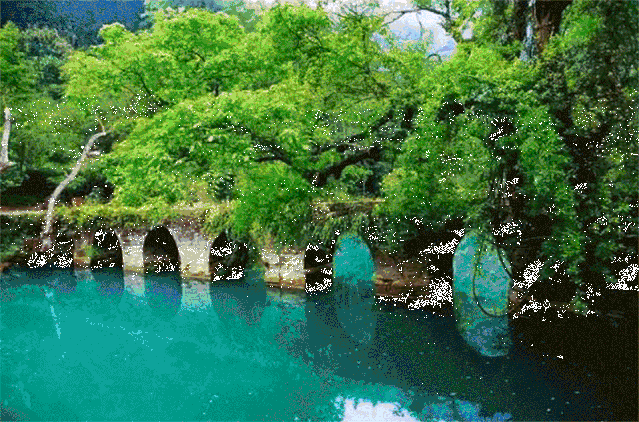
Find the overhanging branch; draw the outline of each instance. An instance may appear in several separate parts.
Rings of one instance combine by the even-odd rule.
[[[58,197],[67,185],[75,178],[79,171],[84,160],[93,146],[96,140],[106,135],[108,132],[104,130],[101,122],[98,122],[102,128],[102,131],[94,135],[90,138],[85,146],[81,155],[71,173],[58,185],[49,199],[48,208],[46,218],[45,226],[41,235],[42,238],[50,234],[52,226],[52,216],[54,207]]]
[[[356,164],[366,159],[380,159],[382,147],[378,144],[377,144],[351,155],[346,157],[338,163],[330,165],[319,171],[308,171],[304,172],[303,177],[311,183],[315,187],[324,187],[328,181],[329,176],[333,176],[335,179],[339,179],[343,170],[350,165]]]

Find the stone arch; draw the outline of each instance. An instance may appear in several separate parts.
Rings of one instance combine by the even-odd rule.
[[[308,244],[305,251],[303,263],[305,274],[305,290],[307,294],[326,293],[330,291],[332,287],[332,264],[333,258],[332,251],[325,247],[319,244]]]
[[[93,270],[108,268],[120,269],[123,268],[123,252],[122,247],[117,235],[113,229],[99,229],[94,235],[92,245],[93,252],[90,261],[90,268]]]
[[[212,243],[209,252],[209,272],[211,277],[211,281],[217,281],[229,279],[239,279],[243,276],[249,260],[249,249],[247,244],[233,238],[232,232],[222,231]]]
[[[90,255],[90,247],[93,242],[93,236],[95,235],[95,231],[91,230],[85,230],[74,233],[72,237],[73,241],[73,268],[87,268],[91,259]]]
[[[176,242],[167,228],[163,226],[157,226],[148,232],[143,244],[143,262],[145,273],[155,273],[180,272],[180,257]]]

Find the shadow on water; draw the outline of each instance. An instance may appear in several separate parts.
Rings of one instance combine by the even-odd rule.
[[[59,267],[56,265],[50,265],[43,267],[37,268],[10,269],[12,270],[0,274],[0,287],[3,297],[7,295],[6,300],[10,300],[15,294],[14,288],[25,285],[45,287],[52,289],[61,294],[69,294],[75,291],[77,283],[73,268]],[[51,274],[56,274],[52,278]]]

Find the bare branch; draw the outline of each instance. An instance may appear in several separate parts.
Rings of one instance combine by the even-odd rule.
[[[360,162],[366,159],[378,159],[381,153],[381,146],[377,144],[346,157],[336,164],[330,165],[319,171],[306,171],[303,175],[303,177],[316,187],[323,187],[328,181],[328,177],[332,175],[335,179],[339,179],[343,170],[349,166]]]
[[[432,7],[426,6],[419,6],[413,9],[408,9],[389,12],[383,16],[385,17],[394,14],[398,15],[385,23],[390,24],[400,19],[404,16],[408,14],[414,13],[418,13],[422,11],[426,11],[443,17],[446,21],[450,21],[451,19],[450,11],[448,10],[443,11]]]
[[[93,146],[96,140],[106,135],[109,132],[102,131],[92,136],[84,147],[82,155],[77,161],[75,166],[69,175],[57,186],[49,200],[45,224],[45,226],[40,237],[43,238],[50,234],[52,226],[52,216],[54,207],[58,197],[64,189],[77,175],[85,158]],[[101,127],[103,125],[99,122]]]

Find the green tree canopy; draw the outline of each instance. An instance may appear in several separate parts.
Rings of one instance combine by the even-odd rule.
[[[71,51],[70,45],[54,30],[43,27],[31,27],[22,31],[10,22],[0,28],[0,81],[2,93],[2,106],[10,108],[12,117],[12,128],[9,143],[9,158],[18,164],[3,176],[0,192],[9,187],[20,185],[27,171],[37,169],[54,176],[60,176],[73,157],[71,150],[81,143],[84,123],[81,116],[66,105],[59,103],[63,88],[63,82],[61,78],[61,68]],[[74,130],[81,130],[79,134]]]
[[[212,187],[216,180],[230,173],[236,178],[237,224],[245,228],[286,218],[306,224],[309,213],[301,209],[313,199],[336,195],[341,191],[339,179],[345,174],[355,178],[369,173],[353,170],[368,160],[392,160],[412,126],[416,113],[416,97],[406,94],[428,68],[424,46],[402,51],[394,47],[386,53],[372,38],[374,33],[384,31],[381,18],[362,15],[348,15],[335,25],[323,10],[305,7],[277,6],[266,13],[254,32],[246,33],[235,18],[198,9],[158,12],[152,31],[131,34],[116,24],[102,29],[104,44],[86,52],[76,52],[65,69],[69,81],[67,94],[76,102],[102,102],[106,98],[128,98],[132,101],[142,98],[155,108],[137,120],[130,136],[115,147],[109,158],[109,177],[117,185],[116,200],[123,204],[140,206],[151,199],[174,203],[187,200],[205,183]],[[254,206],[267,190],[268,179],[261,172],[272,175],[301,195],[299,201],[278,219],[273,216],[283,210],[283,201],[269,201],[256,214]]]
[[[427,43],[401,44],[388,31],[383,17],[351,9],[332,17],[320,7],[275,5],[246,27],[247,21],[202,9],[157,10],[153,28],[133,34],[117,23],[101,29],[103,44],[73,55],[64,68],[68,102],[120,129],[118,140],[103,164],[110,181],[116,185],[115,204],[138,206],[196,201],[205,192],[230,199],[228,224],[239,232],[251,232],[295,244],[313,232],[311,206],[316,201],[347,199],[355,195],[383,196],[386,204],[378,210],[388,221],[384,229],[396,234],[416,229],[405,222],[418,220],[438,229],[453,221],[463,221],[465,227],[494,232],[500,245],[509,251],[518,278],[528,263],[543,262],[543,277],[553,283],[573,287],[555,291],[557,300],[570,300],[576,285],[593,280],[593,271],[609,282],[629,265],[636,239],[628,229],[638,223],[631,210],[637,202],[637,3],[577,0],[554,11],[565,16],[559,33],[538,33],[544,48],[536,60],[521,62],[522,36],[518,12],[533,13],[522,1],[501,2],[488,0],[480,2],[446,1],[416,2],[415,9],[435,11],[458,41],[456,56],[443,62],[430,54]],[[382,181],[382,191],[371,188],[371,180]],[[472,28],[474,37],[461,36]]]

